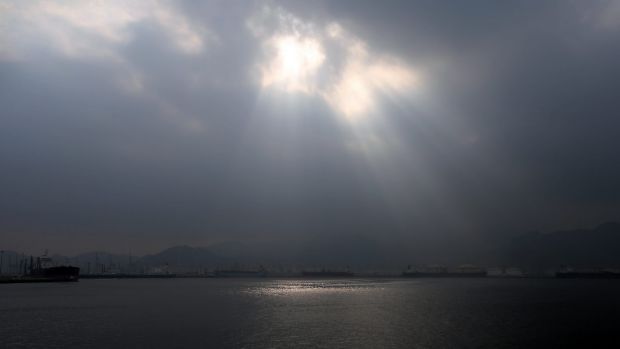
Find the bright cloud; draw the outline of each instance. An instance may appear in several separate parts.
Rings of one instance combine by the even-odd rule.
[[[0,58],[11,58],[16,59],[27,54],[32,45],[45,41],[55,50],[69,57],[90,57],[120,59],[116,51],[118,46],[130,42],[133,38],[132,25],[144,21],[152,21],[160,27],[179,50],[186,54],[196,54],[202,51],[206,41],[212,40],[215,36],[201,25],[193,23],[166,2],[150,0],[128,2],[111,0],[106,1],[28,2],[15,1],[4,4],[0,15],[0,19],[4,24],[0,29],[0,33],[3,43],[0,53]]]
[[[332,23],[320,29],[316,24],[304,21],[281,9],[265,8],[248,21],[248,25],[253,34],[263,42],[263,56],[259,66],[261,87],[265,88],[276,89],[286,93],[304,93],[321,97],[333,110],[352,120],[378,109],[380,94],[404,94],[418,83],[418,78],[411,68],[396,58],[379,54],[371,50],[365,42],[349,33],[339,23]]]
[[[351,44],[348,48],[346,61],[335,82],[323,92],[323,97],[332,107],[348,117],[353,118],[376,108],[379,93],[396,93],[404,92],[415,84],[416,78],[411,69],[391,58],[375,58],[368,51],[365,44],[361,42]]]

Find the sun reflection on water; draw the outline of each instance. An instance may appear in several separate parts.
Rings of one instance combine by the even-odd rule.
[[[261,296],[297,296],[310,295],[333,294],[344,294],[366,292],[372,290],[382,289],[381,283],[375,281],[361,280],[274,280],[267,283],[247,288],[244,292],[254,295]]]

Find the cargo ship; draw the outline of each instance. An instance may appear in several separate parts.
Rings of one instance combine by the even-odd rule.
[[[80,267],[64,265],[57,266],[53,265],[51,258],[46,255],[39,257],[37,257],[36,262],[31,256],[30,261],[30,266],[25,268],[24,274],[12,276],[0,279],[0,283],[23,283],[46,282],[75,282],[79,280]]]
[[[473,265],[465,264],[467,265],[462,265],[453,270],[451,270],[444,266],[434,265],[419,269],[408,266],[408,269],[401,274],[404,277],[487,277],[487,271]]]

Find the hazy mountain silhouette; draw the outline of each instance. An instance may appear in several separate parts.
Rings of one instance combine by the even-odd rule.
[[[431,263],[442,263],[455,264],[471,262],[494,266],[502,265],[511,266],[519,266],[531,270],[542,270],[567,265],[578,267],[620,267],[620,223],[609,222],[590,229],[579,229],[547,233],[531,232],[512,238],[499,248],[490,250],[480,249],[476,258],[471,258],[472,250],[459,251],[450,246],[451,259],[447,257],[441,246],[433,246],[437,251],[428,251],[411,250],[407,247],[375,240],[363,235],[347,234],[329,239],[317,239],[294,242],[264,242],[252,244],[237,242],[229,242],[203,247],[194,247],[184,246],[171,248],[154,255],[144,257],[139,262],[149,265],[168,263],[172,265],[189,267],[194,266],[238,263],[247,264],[291,264],[311,266],[347,266],[364,268],[387,267],[398,268],[408,263],[426,264]]]
[[[620,267],[620,223],[608,222],[591,229],[564,230],[548,233],[532,232],[514,237],[498,247],[489,249],[480,247],[476,250],[471,246],[461,246],[461,251],[454,246],[437,244],[425,249],[419,246],[406,246],[373,239],[363,235],[345,234],[329,238],[315,238],[302,241],[261,241],[252,243],[233,241],[218,243],[204,247],[176,246],[141,257],[103,252],[90,252],[71,257],[56,255],[52,257],[56,263],[70,263],[81,267],[84,271],[98,272],[104,264],[107,271],[111,268],[134,271],[167,265],[178,271],[221,267],[228,268],[236,266],[255,267],[260,264],[268,266],[345,267],[364,269],[397,269],[409,264],[420,265],[438,263],[450,265],[465,263],[474,263],[486,266],[518,266],[530,271],[544,271],[564,265],[576,267]],[[9,251],[4,251],[4,270],[15,269],[22,255]]]
[[[69,259],[74,262],[76,261],[83,264],[90,263],[93,265],[97,263],[104,264],[123,264],[128,263],[131,261],[135,261],[140,257],[133,257],[129,255],[121,254],[116,254],[103,251],[96,251],[94,252],[89,252],[80,254]],[[56,259],[54,256],[53,258],[55,261]]]
[[[532,232],[514,238],[499,251],[499,258],[504,264],[521,266],[533,269],[542,269],[567,265],[575,267],[620,267],[620,223],[610,222],[599,225],[593,229],[580,229],[548,233]]]
[[[220,263],[228,259],[227,258],[218,256],[205,247],[176,246],[164,250],[158,253],[142,257],[138,262],[147,266],[158,266],[167,264],[176,267],[185,267],[189,268],[202,267],[219,263]]]

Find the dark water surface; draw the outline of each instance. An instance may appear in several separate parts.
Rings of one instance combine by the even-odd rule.
[[[431,348],[604,347],[620,347],[620,280],[488,279],[352,280],[200,279],[143,279],[139,280],[83,280],[77,283],[0,285],[0,347],[74,348],[104,348],[119,347],[142,348],[202,347],[221,348],[304,348]]]

